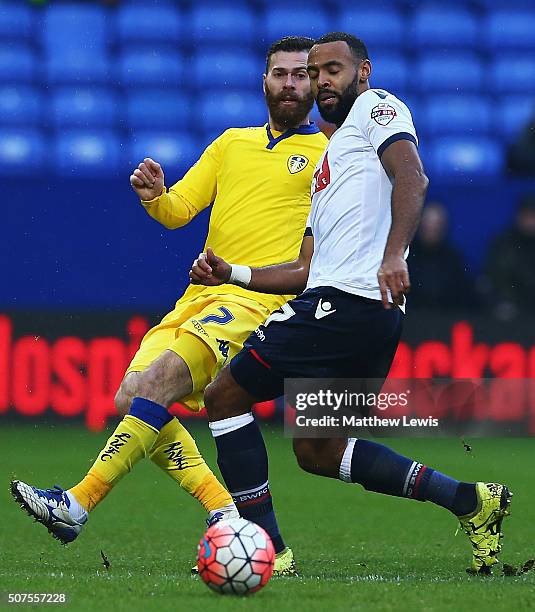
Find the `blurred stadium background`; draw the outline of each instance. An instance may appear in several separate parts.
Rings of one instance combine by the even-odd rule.
[[[0,0],[0,173],[4,196],[0,300],[0,411],[6,420],[69,419],[99,430],[114,415],[113,396],[129,358],[147,327],[168,311],[185,286],[191,258],[202,248],[208,216],[202,213],[188,228],[166,233],[139,208],[127,181],[132,168],[148,154],[163,163],[167,186],[178,180],[207,144],[227,127],[264,124],[267,117],[260,83],[266,49],[272,41],[287,34],[317,35],[334,30],[348,30],[367,42],[374,69],[372,85],[388,89],[409,103],[420,138],[421,152],[430,178],[429,211],[411,260],[414,285],[404,339],[394,370],[398,375],[473,377],[492,376],[535,377],[535,347],[532,337],[535,290],[535,152],[535,7],[531,0],[458,0],[446,3],[382,0],[364,4],[342,0],[307,1],[259,0],[236,2],[128,1],[84,2]],[[535,398],[527,398],[513,419],[535,434]],[[506,404],[493,418],[505,432],[511,419]],[[273,403],[258,408],[267,417],[274,416],[281,407]]]

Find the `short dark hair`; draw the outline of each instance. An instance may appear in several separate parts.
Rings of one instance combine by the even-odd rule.
[[[315,40],[314,44],[322,44],[341,41],[346,42],[355,58],[361,60],[369,59],[368,51],[364,42],[358,38],[350,34],[343,32],[330,32]]]
[[[294,52],[309,51],[315,43],[315,42],[312,38],[300,36],[288,36],[274,42],[267,51],[266,60],[266,73],[269,72],[269,66],[272,55],[280,51],[287,52]]]

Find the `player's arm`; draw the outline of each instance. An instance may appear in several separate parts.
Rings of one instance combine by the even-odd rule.
[[[217,174],[221,160],[221,142],[226,137],[223,135],[208,146],[196,164],[192,166],[185,176],[167,191],[164,185],[164,174],[160,164],[149,158],[145,159],[134,171],[130,178],[130,184],[139,197],[144,208],[150,216],[169,229],[174,229],[184,226],[190,221],[201,211],[212,203],[217,193]]]
[[[390,308],[387,291],[390,290],[394,305],[402,305],[404,301],[404,296],[410,289],[410,282],[407,264],[404,258],[404,254],[414,235],[418,225],[429,181],[426,176],[415,144],[411,141],[402,139],[394,142],[385,149],[381,157],[381,162],[393,184],[391,203],[392,222],[384,253],[382,264],[378,272],[378,278],[381,290],[382,301],[385,308]]]
[[[214,254],[209,247],[206,253],[201,253],[193,264],[189,275],[192,284],[200,284],[208,286],[215,286],[227,283],[239,285],[257,292],[282,295],[287,294],[300,294],[306,286],[314,245],[312,234],[308,232],[304,236],[298,258],[291,262],[259,268],[230,264]]]

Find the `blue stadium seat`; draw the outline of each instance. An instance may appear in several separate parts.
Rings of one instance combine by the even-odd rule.
[[[44,164],[46,147],[44,139],[41,133],[36,130],[23,129],[19,130],[6,128],[0,128],[0,175],[12,174],[23,175],[29,175],[42,168]]]
[[[414,13],[414,17],[409,30],[410,41],[415,45],[427,49],[431,47],[451,48],[474,47],[478,41],[478,26],[476,16],[464,7],[442,8],[437,5],[419,8]]]
[[[264,69],[264,60],[251,55],[243,54],[243,52],[219,51],[201,51],[193,58],[193,69],[194,81],[199,89],[205,88],[208,84],[213,88],[224,87],[253,89],[261,92],[262,82],[262,76]]]
[[[535,50],[535,10],[512,11],[508,8],[507,10],[498,10],[489,14],[484,24],[484,34],[483,39],[486,45],[492,51],[499,49]]]
[[[32,87],[16,85],[0,85],[0,124],[6,125],[19,125],[32,126],[37,124],[40,120],[42,114],[43,102],[40,91]]]
[[[151,131],[136,131],[129,142],[128,149],[128,159],[130,166],[134,167],[146,157],[150,157],[159,162],[168,172],[176,174],[176,171],[184,172],[196,161],[202,152],[202,148],[196,140],[188,132],[178,132],[166,131],[159,133]]]
[[[402,97],[409,87],[409,68],[404,56],[398,53],[384,53],[374,59],[373,54],[371,59],[372,65],[372,73],[370,81],[372,87],[385,89],[397,96]]]
[[[104,83],[110,78],[110,65],[108,57],[103,53],[88,53],[84,51],[74,49],[66,53],[55,51],[49,55],[46,64],[46,70],[49,82],[54,84],[71,83]]]
[[[527,124],[535,119],[535,96],[504,95],[496,105],[498,110],[497,117],[496,126],[499,132],[507,142],[512,141]]]
[[[268,115],[263,95],[240,91],[214,90],[205,92],[205,96],[201,102],[198,117],[198,124],[201,129],[206,132],[217,130],[223,130],[230,127],[260,126],[266,123]]]
[[[0,3],[0,40],[4,41],[9,39],[13,39],[19,41],[23,39],[29,39],[32,33],[33,15],[30,6],[6,2]]]
[[[493,110],[494,103],[483,95],[438,95],[428,99],[422,114],[421,126],[429,135],[463,134],[484,135],[495,129],[495,114]]]
[[[150,89],[150,91],[130,93],[126,100],[126,119],[131,130],[139,130],[147,127],[147,115],[150,114],[150,125],[156,129],[168,130],[172,131],[187,128],[193,123],[192,112],[191,108],[192,104],[191,98],[179,91]]]
[[[4,83],[13,82],[27,82],[32,80],[37,72],[37,62],[32,50],[28,47],[20,45],[11,45],[7,46],[0,46],[0,82]]]
[[[427,158],[430,169],[430,177],[436,176],[481,177],[494,176],[503,172],[504,166],[504,154],[502,146],[496,141],[488,138],[454,137],[444,137],[433,141]]]
[[[178,86],[181,82],[183,63],[181,55],[175,52],[153,49],[139,49],[126,51],[119,59],[118,65],[119,79],[124,86],[131,86],[152,85],[157,87]]]
[[[244,45],[248,45],[254,42],[257,36],[256,20],[250,6],[231,3],[227,6],[216,4],[209,6],[204,5],[193,8],[188,20],[188,31],[187,35],[192,43],[200,50],[204,44],[215,44],[224,43],[228,45],[235,45],[243,50]]]
[[[104,171],[108,175],[118,168],[120,157],[120,146],[119,139],[113,131],[83,130],[76,130],[69,132],[60,132],[57,136],[54,144],[55,154],[55,165],[60,175],[76,177],[86,175],[94,175],[95,171]]]
[[[415,86],[424,93],[445,92],[450,91],[473,92],[481,91],[483,84],[483,67],[478,57],[470,53],[450,53],[446,54],[436,53],[424,53],[416,68],[416,77]]]
[[[116,123],[117,112],[119,107],[118,101],[114,92],[110,89],[81,86],[83,87],[60,87],[53,91],[50,103],[50,116],[54,127],[113,127]]]
[[[492,63],[490,72],[493,76],[492,82],[492,86],[497,92],[503,94],[516,92],[519,94],[535,94],[535,54],[530,55],[518,53],[511,54],[499,53]]]
[[[373,51],[375,47],[380,50],[386,47],[401,47],[405,42],[406,28],[402,14],[393,7],[388,10],[382,10],[376,7],[372,9],[359,6],[352,8],[346,8],[339,13],[334,30],[353,32],[367,45],[372,61],[374,57]]]
[[[267,12],[261,24],[260,30],[263,31],[263,37],[265,41],[265,45],[268,46],[274,41],[288,35],[289,32],[299,36],[310,36],[316,39],[330,29],[326,25],[332,22],[332,14],[318,7],[295,7],[287,8],[289,4],[285,3],[287,7],[272,7],[270,4],[266,9]]]
[[[502,9],[504,5],[503,0],[473,0],[473,3],[483,10],[493,10]],[[507,7],[511,9],[533,9],[533,0],[507,0]]]
[[[154,6],[148,5],[127,5],[118,9],[117,20],[117,35],[120,41],[125,42],[133,41],[137,43],[150,42],[176,44],[180,42],[181,28],[181,21],[178,10],[171,5]]]
[[[62,4],[52,5],[46,9],[42,32],[43,42],[46,48],[67,49],[72,48],[97,51],[102,50],[106,47],[109,38],[108,27],[108,12],[102,7],[90,3],[86,4]]]

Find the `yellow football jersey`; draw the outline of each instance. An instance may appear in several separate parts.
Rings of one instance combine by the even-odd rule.
[[[291,261],[298,256],[310,205],[310,186],[315,166],[328,141],[315,124],[289,130],[283,133],[272,132],[268,124],[262,127],[228,129],[208,146],[196,164],[170,190],[154,200],[142,203],[150,215],[168,228],[182,227],[199,212],[213,203],[205,247],[209,246],[227,262],[258,267]],[[274,310],[293,296],[276,296],[254,292],[232,285],[209,287],[189,285],[182,299],[189,300],[206,293],[231,294],[250,298]]]

